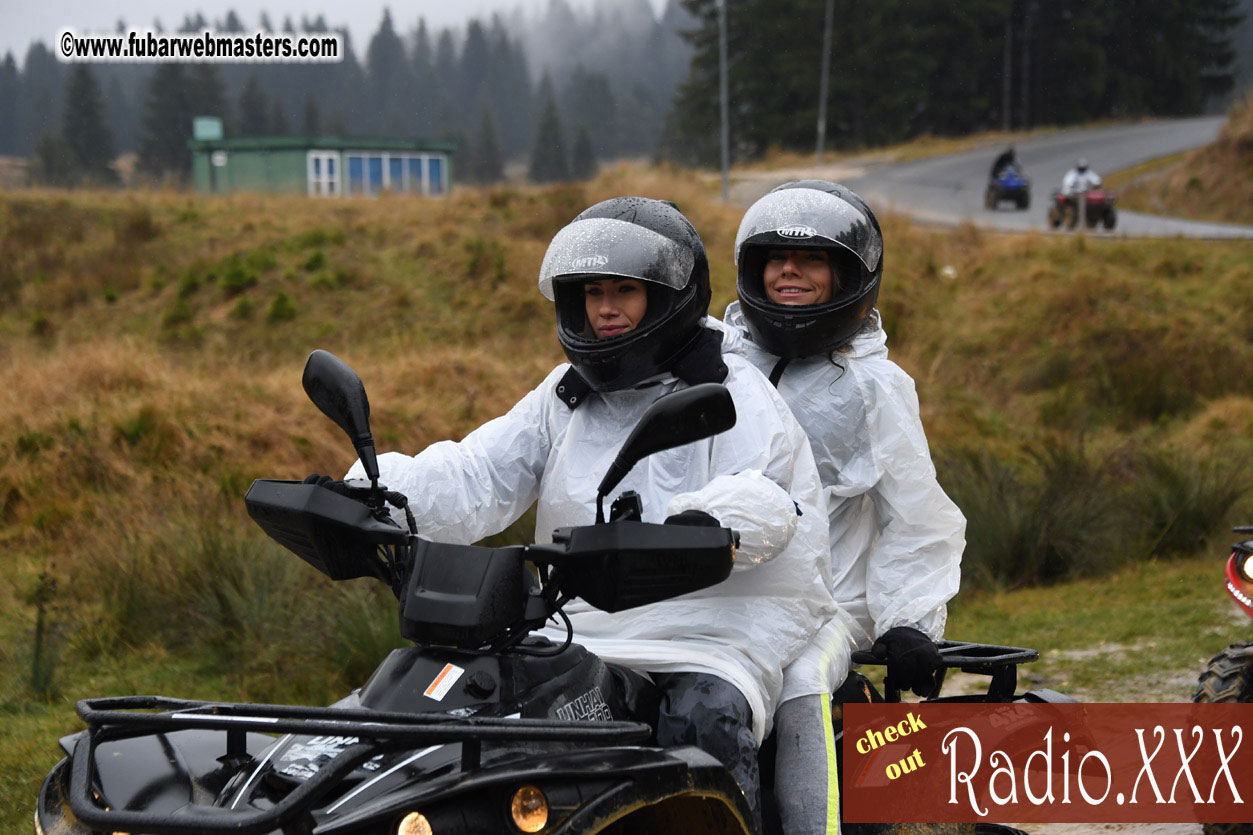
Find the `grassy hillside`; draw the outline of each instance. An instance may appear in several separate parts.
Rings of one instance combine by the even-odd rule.
[[[589,185],[536,189],[463,190],[449,200],[316,201],[287,197],[20,191],[0,193],[0,624],[1,712],[12,742],[0,751],[0,818],[9,832],[25,827],[37,778],[52,763],[56,735],[74,726],[72,701],[89,694],[141,691],[218,698],[328,700],[361,680],[396,635],[385,597],[365,584],[334,587],[265,540],[244,515],[240,498],[253,477],[344,471],[353,454],[339,431],[307,402],[298,382],[305,357],[316,346],[339,353],[365,378],[379,447],[414,451],[437,439],[456,438],[510,406],[560,359],[549,305],[535,289],[546,241],[581,208],[609,196],[630,193],[674,199],[703,233],[712,260],[715,312],[735,297],[731,249],[739,211],[721,205],[698,179],[677,170],[617,168]],[[969,227],[946,233],[885,216],[886,276],[881,301],[894,357],[915,377],[941,478],[970,518],[966,602],[954,616],[1005,624],[995,640],[1052,642],[1048,616],[1069,594],[1091,599],[1102,584],[1013,592],[1015,587],[1119,571],[1116,586],[1163,577],[1198,607],[1221,598],[1215,560],[1232,522],[1253,518],[1247,463],[1253,446],[1253,244],[987,235]],[[1147,618],[1143,629],[1167,631],[1172,654],[1184,652],[1198,625]],[[1064,638],[1077,650],[1098,639],[1098,623]],[[1197,656],[1214,650],[1222,623],[1210,623]],[[1003,608],[1040,611],[1040,621],[1004,618]],[[1125,579],[1151,558],[1164,574]],[[1078,681],[1063,657],[1046,674]],[[1176,572],[1181,554],[1212,558]]]
[[[1168,214],[1207,220],[1248,224],[1253,223],[1253,190],[1248,186],[1253,179],[1253,92],[1233,105],[1215,143],[1152,165],[1144,171],[1124,172],[1110,181],[1111,186],[1121,187],[1120,202],[1125,208],[1159,214]]]

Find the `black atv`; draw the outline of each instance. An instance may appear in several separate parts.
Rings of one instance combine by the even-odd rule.
[[[752,815],[736,782],[717,760],[694,747],[659,749],[653,736],[659,694],[643,676],[603,662],[569,639],[558,645],[534,633],[576,596],[607,612],[619,611],[714,585],[730,575],[736,535],[726,528],[643,524],[637,495],[624,493],[604,521],[603,501],[636,462],[649,454],[713,435],[734,425],[734,406],[725,387],[707,383],[660,398],[637,425],[599,488],[597,524],[556,530],[553,544],[494,548],[441,544],[418,537],[404,497],[379,485],[365,391],[354,371],[320,350],[311,356],[303,377],[307,393],[352,438],[369,480],[347,483],[342,493],[314,483],[258,479],[245,496],[249,514],[269,535],[335,581],[368,576],[387,583],[397,596],[402,634],[416,645],[391,652],[363,687],[330,708],[200,702],[151,695],[87,699],[76,704],[87,729],[60,740],[67,755],[44,780],[34,817],[37,835],[90,835],[101,832],[153,835],[449,835],[453,833],[753,833]],[[1053,700],[1048,692],[1016,697],[1016,664],[1036,658],[1034,650],[944,643],[945,665],[991,676],[988,693],[964,701]],[[849,702],[882,697],[856,673],[836,697]],[[777,820],[769,816],[769,771],[763,780],[767,831],[777,830]],[[388,506],[405,510],[409,531],[394,523]],[[886,698],[897,701],[899,694],[887,681]]]

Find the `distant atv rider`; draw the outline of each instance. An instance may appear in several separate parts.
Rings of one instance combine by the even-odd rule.
[[[826,551],[825,500],[807,439],[776,390],[745,358],[721,353],[721,333],[704,326],[710,295],[708,261],[698,233],[672,203],[623,196],[590,207],[554,236],[540,268],[539,289],[555,303],[558,337],[568,359],[509,411],[456,442],[440,441],[413,457],[393,452],[378,457],[382,482],[407,495],[421,535],[443,542],[470,543],[506,529],[537,501],[536,541],[550,542],[555,527],[592,524],[599,481],[648,405],[669,392],[702,382],[722,381],[733,395],[738,420],[733,428],[712,438],[652,455],[635,466],[620,485],[641,495],[644,521],[720,525],[737,530],[741,539],[732,576],[714,587],[619,613],[602,612],[577,599],[566,606],[576,641],[605,660],[651,675],[663,692],[656,736],[661,746],[698,745],[721,761],[740,784],[761,827],[757,749],[770,728],[783,685],[783,671],[835,613]],[[545,634],[564,641],[565,630],[551,627]],[[358,462],[348,476],[363,472]]]
[[[1062,183],[1062,193],[1068,196],[1076,195],[1092,189],[1099,188],[1102,184],[1102,178],[1094,171],[1090,169],[1086,158],[1079,158],[1074,167],[1064,175]]]
[[[828,505],[828,549],[839,616],[785,673],[785,700],[775,717],[777,749],[775,790],[785,835],[813,835],[837,831],[836,809],[839,789],[828,695],[846,678],[853,648],[868,648],[887,663],[888,675],[897,685],[923,695],[931,691],[940,657],[933,640],[943,637],[947,601],[958,591],[966,519],[938,484],[920,417],[914,381],[890,359],[876,303],[883,270],[883,240],[877,218],[860,197],[842,185],[820,180],[803,180],[780,185],[748,208],[735,238],[739,299],[726,309],[727,350],[739,351],[770,377],[809,436]]]
[[[990,172],[989,179],[994,181],[998,179],[1009,170],[1017,170],[1019,166],[1014,147],[1010,146],[1004,151],[998,155],[993,164]]]

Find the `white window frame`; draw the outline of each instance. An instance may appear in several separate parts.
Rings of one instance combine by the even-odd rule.
[[[343,180],[343,167],[340,151],[310,150],[307,153],[307,190],[309,196],[332,197],[340,197],[344,195]],[[328,162],[333,162],[335,170],[334,175],[328,172]],[[315,173],[315,160],[321,161],[320,172]],[[330,191],[334,185],[334,192]]]

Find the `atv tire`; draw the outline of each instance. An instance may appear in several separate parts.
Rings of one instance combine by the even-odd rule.
[[[1229,646],[1210,659],[1206,669],[1198,678],[1198,686],[1192,696],[1192,701],[1198,703],[1244,703],[1253,702],[1253,641]]]
[[[1191,700],[1198,703],[1253,703],[1253,643],[1241,643],[1229,646],[1211,658],[1205,670],[1198,678],[1198,685]],[[1205,823],[1203,829],[1204,835],[1253,835],[1253,823]]]
[[[1116,213],[1114,209],[1111,208],[1106,211],[1103,221],[1104,228],[1107,230],[1113,230],[1116,223]]]

